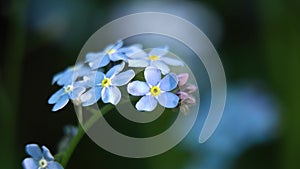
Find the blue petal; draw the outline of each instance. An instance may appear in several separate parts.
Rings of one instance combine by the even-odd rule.
[[[78,88],[74,88],[72,92],[70,94],[70,99],[74,100],[79,98],[81,94],[82,95],[85,91],[85,88],[83,87],[76,87]]]
[[[150,92],[150,88],[147,84],[146,82],[139,81],[136,81],[129,83],[127,87],[127,89],[128,93],[134,96],[143,96]]]
[[[47,147],[43,146],[42,147],[43,152],[43,156],[47,161],[51,161],[55,159],[54,158]]]
[[[139,59],[129,59],[127,60],[128,64],[128,67],[146,67],[150,65],[150,61],[149,60]]]
[[[179,97],[175,94],[169,92],[166,92],[162,93],[162,94],[158,96],[158,100],[159,104],[167,108],[173,108],[177,106],[179,101]]]
[[[58,81],[58,80],[64,76],[65,71],[61,72],[60,72],[56,74],[55,74],[52,80],[52,84],[53,84]]]
[[[119,74],[118,74],[111,79],[111,84],[115,86],[121,86],[126,84],[135,76],[135,72],[132,70],[128,70],[124,72],[123,72]]]
[[[110,78],[123,70],[125,66],[125,63],[124,62],[120,63],[122,64],[116,65],[109,70],[106,74],[106,77]]]
[[[161,79],[161,71],[158,69],[154,67],[147,67],[145,70],[144,74],[146,82],[151,85],[154,86],[158,85],[158,84]]]
[[[113,47],[112,48],[117,50],[118,49],[122,47],[123,45],[123,41],[119,40],[113,45]]]
[[[110,55],[109,56],[111,61],[117,61],[121,60],[126,61],[127,59],[126,55],[122,53],[118,52],[114,53]]]
[[[169,74],[167,74],[160,82],[160,83],[159,87],[164,91],[170,91],[174,89],[174,87],[175,89],[178,83],[178,79],[176,74],[172,73]]]
[[[90,65],[91,69],[95,69],[103,67],[107,65],[108,63],[109,65],[110,60],[109,56],[105,54],[106,55],[99,55],[99,57],[98,57],[94,60],[90,62],[89,63],[89,67]]]
[[[136,107],[136,109],[139,111],[151,111],[155,109],[157,105],[157,100],[155,99],[156,98],[150,95],[146,95],[148,96],[144,96],[137,102]]]
[[[170,70],[168,66],[163,62],[159,60],[155,60],[157,61],[152,61],[151,64],[151,66],[153,66],[159,69],[159,71],[160,69],[163,75],[164,73],[164,75],[170,72]]]
[[[63,76],[59,79],[58,78],[57,84],[60,85],[64,85],[68,83],[69,83],[73,82],[71,81],[76,79],[73,78],[73,71],[71,71],[70,67],[68,70],[64,72]]]
[[[126,54],[128,58],[135,59],[145,59],[148,55],[142,48],[142,46],[138,45],[133,45],[127,48],[129,50],[124,53]]]
[[[101,97],[101,95],[102,87],[95,87],[93,88],[92,88],[85,93],[81,95],[80,99],[81,99],[83,107],[84,106],[89,106],[96,103]]]
[[[35,160],[31,158],[27,158],[23,160],[22,164],[24,169],[38,169],[39,167],[38,161]]]
[[[105,53],[99,52],[95,53],[91,52],[86,54],[85,63],[92,61],[103,55],[105,55]]]
[[[179,60],[167,57],[161,57],[160,60],[161,60],[167,64],[169,65],[176,66],[184,66],[183,62]]]
[[[111,86],[103,88],[102,95],[102,99],[104,103],[110,103],[114,105],[115,105],[120,101],[121,97],[121,93],[119,89],[117,87],[113,86]]]
[[[149,52],[149,56],[153,55],[156,56],[162,56],[166,54],[167,52],[168,54],[168,47],[163,47],[165,48],[154,48]]]
[[[54,161],[50,161],[49,163],[48,161],[48,168],[46,169],[63,169],[63,168],[59,163]]]
[[[25,149],[28,155],[30,155],[33,159],[38,160],[42,159],[43,155],[41,150],[39,146],[36,144],[30,144],[26,145]]]
[[[61,96],[59,100],[57,101],[52,110],[52,111],[56,111],[63,108],[69,101],[69,97],[66,93],[65,95]]]
[[[59,100],[61,96],[65,94],[65,93],[63,88],[61,89],[56,92],[49,98],[48,103],[49,104],[54,104]]]

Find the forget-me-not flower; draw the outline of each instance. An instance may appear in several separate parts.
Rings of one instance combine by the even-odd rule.
[[[144,96],[137,102],[136,106],[137,110],[142,111],[151,111],[155,109],[157,105],[157,102],[161,105],[167,108],[173,108],[177,106],[178,105],[179,97],[175,94],[168,92],[176,88],[178,81],[176,74],[172,73],[167,74],[162,80],[161,77],[161,71],[158,69],[154,67],[147,67],[144,72],[144,75],[146,82],[138,81],[134,81],[128,84],[127,89],[128,93],[134,96]]]
[[[53,77],[52,84],[56,83],[55,82],[59,85],[63,86],[68,83],[70,84],[71,83],[76,81],[78,79],[76,78],[82,77],[86,75],[91,71],[90,68],[82,63],[79,63],[73,66],[69,67],[63,71],[58,73]]]
[[[125,64],[123,61],[122,64],[117,65],[113,67],[105,74],[100,71],[99,71],[86,82],[91,88],[85,93],[80,97],[82,102],[82,106],[87,106],[91,105],[95,103],[101,98],[104,103],[110,103],[114,105],[115,105],[120,101],[121,97],[121,93],[118,87],[127,84],[135,75],[134,71],[133,70],[129,70],[122,72],[121,72],[124,68]]]
[[[58,162],[54,161],[54,158],[48,149],[44,146],[42,146],[42,151],[39,146],[35,144],[28,144],[30,145],[26,145],[25,151],[26,149],[27,154],[31,156],[31,158],[27,158],[23,160],[22,164],[23,164],[24,169],[63,169],[63,168]]]
[[[164,56],[168,53],[168,47],[163,47],[165,48],[153,48],[148,54],[140,52],[135,55],[134,54],[135,58],[133,58],[129,57],[128,61],[129,67],[143,67],[152,66],[158,68],[164,75],[170,72],[170,69],[168,65],[177,66],[182,66],[184,65],[183,62],[179,61],[179,60]],[[136,57],[139,56],[141,57]]]
[[[59,90],[56,92],[49,98],[48,103],[50,104],[54,104],[52,111],[56,111],[62,108],[68,103],[70,99],[73,100],[78,100],[80,95],[85,92],[86,89],[84,87],[77,85],[76,81],[75,83],[67,84]]]
[[[105,48],[104,51],[95,53],[87,53],[85,62],[88,63],[91,68],[94,69],[100,68],[105,66],[109,64],[111,60],[112,61],[119,61],[121,60],[126,62],[128,57],[129,56],[133,56],[133,54],[138,52],[142,51],[141,46],[135,45],[134,45],[127,47],[122,47],[123,45],[123,41],[117,41],[116,43]]]

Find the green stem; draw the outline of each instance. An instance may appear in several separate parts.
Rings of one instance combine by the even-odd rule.
[[[78,127],[78,131],[77,135],[73,138],[69,145],[68,149],[62,154],[62,158],[61,165],[65,168],[67,165],[69,160],[78,144],[84,135],[87,130],[91,127],[92,127],[95,122],[101,117],[108,112],[114,108],[112,105],[108,104],[107,103],[99,112],[93,113],[93,116],[87,120],[83,127],[79,124]]]

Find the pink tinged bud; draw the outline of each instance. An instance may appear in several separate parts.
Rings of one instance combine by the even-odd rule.
[[[196,102],[195,98],[191,96],[189,96],[185,99],[181,101],[185,104],[192,105],[190,104],[195,104]]]
[[[196,91],[197,89],[197,87],[195,85],[189,84],[182,90],[185,92],[189,94],[190,94]]]
[[[181,100],[187,99],[189,96],[186,92],[179,91],[178,93],[177,91],[177,94]]]
[[[177,75],[178,79],[179,83],[178,81],[178,86],[182,86],[186,84],[189,77],[189,74],[187,73],[181,73],[183,74],[179,74]]]

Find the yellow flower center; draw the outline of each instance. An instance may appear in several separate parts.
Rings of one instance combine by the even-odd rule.
[[[159,87],[158,86],[154,86],[150,89],[150,93],[154,96],[156,96],[160,95],[161,91]]]
[[[65,93],[70,93],[73,89],[74,87],[71,85],[69,85],[65,87],[64,90]]]
[[[106,79],[103,79],[101,84],[103,88],[104,87],[108,87],[111,83],[111,80],[108,78],[104,78]]]
[[[155,55],[150,55],[149,58],[151,61],[158,60],[159,58],[159,56]]]
[[[116,52],[116,50],[115,49],[111,49],[106,52],[108,54],[112,54]]]
[[[44,169],[45,168],[47,167],[47,162],[43,157],[39,162],[39,167]]]

